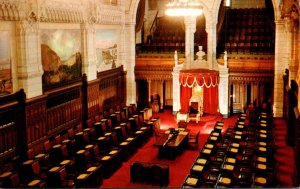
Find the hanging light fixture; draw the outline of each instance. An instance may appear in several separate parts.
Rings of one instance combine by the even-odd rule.
[[[196,1],[198,0],[169,0],[172,2],[169,2],[166,6],[165,14],[169,16],[198,16],[202,14],[202,7],[199,2]]]

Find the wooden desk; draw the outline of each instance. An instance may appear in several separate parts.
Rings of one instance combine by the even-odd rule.
[[[158,139],[154,146],[157,146],[159,149],[159,158],[167,158],[172,160],[176,158],[176,156],[186,148],[188,144],[188,134],[190,134],[186,130],[178,132],[178,135],[173,137],[167,142],[166,142],[168,139],[170,135],[169,132],[171,131],[167,130],[165,134],[159,138]]]

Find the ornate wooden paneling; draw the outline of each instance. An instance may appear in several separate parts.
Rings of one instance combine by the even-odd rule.
[[[5,156],[11,156],[11,154],[15,154],[16,153],[17,141],[17,135],[16,114],[15,112],[17,108],[17,102],[12,102],[9,107],[8,105],[7,107],[1,106],[0,115],[0,159],[5,158]]]
[[[125,83],[125,77],[126,73],[123,70],[123,66],[120,66],[122,67],[101,72],[98,73],[98,79],[100,80],[99,85],[99,95],[100,111],[103,111],[115,106],[123,102],[125,102],[126,97],[125,88],[126,90]]]
[[[28,100],[26,103],[26,135],[27,143],[29,144],[29,148],[31,148],[36,144],[40,143],[42,139],[47,137],[47,117],[46,100],[46,96],[41,96],[41,97]],[[43,145],[38,145],[40,146],[36,146],[37,150],[41,149]]]
[[[256,58],[258,59],[231,59],[228,61],[228,65],[230,77],[230,82],[244,83],[257,82],[273,82],[274,80],[274,59],[262,59]]]
[[[75,125],[81,121],[82,112],[81,85],[80,83],[71,86],[60,89],[55,90],[48,93],[47,94],[46,107],[47,105],[47,132],[48,136],[51,136]]]
[[[100,110],[100,105],[99,98],[100,94],[99,83],[99,79],[89,82],[87,91],[88,99],[88,115],[89,117],[93,117],[97,114],[99,114]]]
[[[25,110],[25,94],[23,90],[20,91],[14,94],[9,95],[0,98],[0,165],[2,169],[2,166],[6,166],[7,161],[18,153],[21,158],[24,158],[25,152],[27,148],[26,138],[25,133],[25,118],[24,114]]]
[[[172,75],[174,64],[174,59],[172,58],[154,58],[149,57],[145,58],[138,58],[136,59],[135,72],[135,78],[138,80],[172,80]],[[181,58],[179,61],[181,64],[183,61]]]
[[[25,100],[26,98],[23,90],[14,94],[5,96],[0,98],[0,166],[4,164],[12,158],[17,155],[25,159],[28,148],[32,148],[35,152],[39,152],[43,151],[43,141],[50,139],[54,136],[63,132],[81,122],[85,125],[87,118],[99,113],[103,109],[114,107],[125,101],[126,97],[125,88],[125,78],[126,72],[123,71],[123,66],[115,69],[99,73],[99,79],[93,81],[87,82],[85,74],[83,75],[82,80],[71,85],[47,91],[45,94],[38,97]]]

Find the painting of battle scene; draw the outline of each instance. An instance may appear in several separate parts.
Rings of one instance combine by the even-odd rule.
[[[4,96],[12,93],[13,92],[12,81],[11,66],[11,62],[10,35],[10,31],[0,30],[0,96]]]
[[[96,48],[97,64],[97,71],[99,72],[107,70],[114,68],[116,68],[117,58],[117,31],[114,29],[103,29],[101,30],[97,30],[96,35],[96,40],[95,44]]]
[[[60,83],[64,83],[80,78],[82,73],[81,43],[81,37],[80,30],[56,30],[41,30],[41,56],[44,73],[43,76],[43,87],[55,86]]]

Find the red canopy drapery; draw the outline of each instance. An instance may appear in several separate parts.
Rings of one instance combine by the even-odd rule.
[[[189,101],[192,94],[191,93],[191,88],[198,85],[198,86],[203,87],[204,90],[203,95],[203,108],[205,113],[207,113],[214,114],[218,112],[218,92],[219,76],[219,72],[214,70],[202,69],[192,69],[190,70],[182,70],[181,69],[179,78],[181,87],[181,111],[189,112],[188,111],[189,105]]]
[[[181,111],[180,109],[181,113],[188,113],[189,107],[189,99],[191,98],[192,94],[192,88],[187,87],[183,87],[181,84],[180,89],[180,95],[181,99],[180,97]],[[188,99],[187,103],[186,104],[186,99]]]

